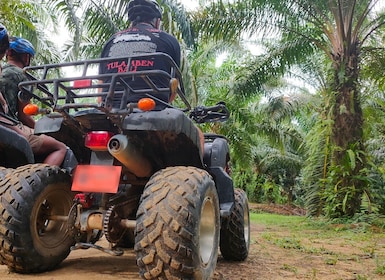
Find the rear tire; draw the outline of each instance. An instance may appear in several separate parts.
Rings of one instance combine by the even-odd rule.
[[[137,220],[135,244],[135,249],[137,256],[137,261],[140,271],[140,276],[145,279],[209,279],[213,276],[217,261],[220,225],[219,200],[215,186],[211,177],[206,171],[193,167],[170,167],[156,173],[150,180],[145,188],[137,214]]]
[[[3,180],[7,174],[11,173],[11,171],[12,173],[14,169],[10,168],[0,167],[0,179]]]
[[[234,206],[231,213],[229,218],[223,220],[221,229],[220,242],[220,250],[222,255],[226,260],[237,261],[242,261],[246,259],[248,255],[249,251],[250,239],[250,226],[249,209],[247,195],[243,190],[239,189],[234,190],[235,201]]]
[[[33,164],[16,168],[10,180],[4,180],[0,182],[0,259],[12,271],[23,273],[41,272],[53,269],[67,257],[70,251],[70,247],[74,244],[74,239],[69,234],[65,221],[58,219],[49,219],[53,216],[60,217],[67,216],[72,205],[74,196],[71,190],[71,177],[58,167],[54,167],[43,164]]]

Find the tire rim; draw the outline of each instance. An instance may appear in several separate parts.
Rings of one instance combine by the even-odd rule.
[[[212,253],[214,248],[215,228],[215,206],[211,198],[204,198],[201,214],[200,224],[199,237],[199,247],[200,255],[202,262],[206,265],[210,261]]]
[[[68,233],[66,225],[67,222],[60,219],[53,220],[49,218],[52,216],[64,216],[68,214],[70,206],[68,203],[67,194],[68,193],[58,190],[54,191],[49,191],[40,196],[40,198],[36,201],[31,218],[31,231],[35,244],[37,250],[47,254],[47,249],[59,246],[68,238]]]
[[[244,216],[243,214],[244,220],[244,238],[246,243],[246,247],[249,248],[250,236],[250,225],[249,210],[248,205],[246,200],[246,206],[244,208]]]

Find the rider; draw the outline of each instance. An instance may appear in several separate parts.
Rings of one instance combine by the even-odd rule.
[[[3,26],[0,22],[0,61],[5,55],[5,54],[9,47],[9,38],[7,30],[4,25]],[[8,109],[7,104],[3,96],[0,91],[0,103],[2,111],[6,113],[8,112]],[[2,71],[2,66],[0,64],[0,75]]]
[[[3,26],[0,22],[0,61],[5,55],[5,54],[9,47],[9,38],[7,30],[4,25]],[[1,70],[0,72],[1,74]]]
[[[11,37],[10,39],[9,48],[6,53],[7,59],[7,63],[3,68],[2,74],[0,77],[0,92],[2,92],[8,104],[8,109],[7,116],[19,122],[17,125],[7,125],[7,127],[24,136],[28,141],[35,156],[44,157],[44,163],[60,166],[63,161],[67,151],[66,145],[50,136],[44,135],[35,135],[33,129],[35,125],[35,121],[31,116],[27,115],[23,112],[23,109],[29,102],[21,101],[18,97],[19,90],[18,85],[20,82],[28,80],[22,69],[23,68],[30,65],[30,62],[35,53],[34,47],[28,40],[17,37]]]
[[[131,23],[129,28],[115,34],[108,40],[103,49],[101,57],[120,57],[144,54],[150,54],[156,52],[168,54],[174,61],[178,67],[180,67],[181,57],[181,49],[178,40],[173,36],[160,29],[162,14],[162,10],[156,0],[131,0],[128,5],[128,18]],[[151,60],[132,59],[130,65],[127,65],[127,60],[118,60],[114,62],[102,65],[99,70],[100,74],[107,73],[111,73],[144,70],[159,70],[170,71],[160,58],[155,58]],[[155,96],[165,103],[172,102],[175,97],[168,94],[158,94]],[[146,95],[139,94],[128,96],[128,102],[136,102]],[[204,146],[204,137],[202,131],[198,128],[202,153]],[[140,86],[141,80],[134,82],[130,81],[130,85],[134,87]],[[163,109],[165,105],[156,101],[157,105],[157,109]],[[161,80],[152,79],[159,84],[164,84]]]
[[[174,61],[179,68],[181,53],[179,43],[175,37],[161,30],[160,25],[162,14],[162,9],[155,0],[131,0],[128,5],[128,18],[131,24],[129,28],[115,34],[108,40],[103,49],[101,57],[119,57],[146,54],[157,52],[168,54]],[[162,59],[157,58],[149,59],[138,58],[140,59],[132,59],[130,65],[127,65],[127,60],[119,60],[106,64],[102,64],[99,70],[100,73],[110,73],[146,70],[163,70],[170,73],[170,69],[163,63]],[[160,94],[155,96],[166,103],[172,101],[169,94]],[[134,82],[130,81],[130,85],[135,88],[142,88],[145,82],[138,80]],[[139,94],[134,96],[132,95],[128,97],[128,102],[136,102],[141,98],[146,96]],[[162,84],[161,80],[155,80],[155,84]],[[157,102],[157,108],[162,107],[161,103]]]

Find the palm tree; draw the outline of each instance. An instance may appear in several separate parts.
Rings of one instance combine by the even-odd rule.
[[[53,43],[49,33],[46,31],[56,25],[56,19],[54,16],[41,1],[31,1],[9,0],[7,1],[0,1],[0,17],[1,23],[5,25],[10,35],[15,36],[23,37],[29,40],[34,46],[37,53],[33,62],[35,64],[57,62],[60,60],[60,55],[57,46]]]
[[[129,23],[127,16],[127,5],[130,0],[86,0],[82,1],[76,0],[45,0],[45,5],[62,23],[70,35],[65,45],[65,54],[64,56],[66,60],[75,60],[99,57],[104,43],[115,33],[128,27]],[[193,38],[185,10],[181,4],[174,0],[164,0],[159,2],[163,9],[163,18],[162,23],[165,30],[174,35],[189,46],[193,43]]]
[[[373,54],[371,47],[373,37],[385,28],[385,14],[376,9],[381,5],[379,0],[358,1],[352,0],[290,0],[286,1],[272,0],[247,0],[226,2],[220,0],[214,2],[195,16],[195,30],[199,30],[201,39],[232,41],[241,39],[244,34],[253,35],[262,34],[268,42],[266,56],[256,64],[248,77],[239,80],[238,92],[250,92],[259,88],[272,76],[282,75],[296,65],[301,65],[314,54],[325,58],[328,68],[324,75],[327,79],[324,108],[319,118],[330,119],[331,124],[330,139],[322,142],[329,147],[330,153],[324,153],[325,172],[321,173],[318,182],[319,187],[317,192],[313,192],[330,216],[352,216],[359,210],[363,193],[368,187],[365,173],[366,159],[363,130],[362,93],[360,83],[360,69],[362,54]],[[267,36],[274,32],[275,37]]]

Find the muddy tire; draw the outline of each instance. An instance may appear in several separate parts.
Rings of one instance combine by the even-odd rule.
[[[64,217],[68,214],[73,202],[73,194],[70,189],[71,185],[70,176],[57,167],[51,167],[44,164],[34,164],[20,167],[16,169],[11,176],[6,176],[6,180],[0,181],[0,259],[12,271],[20,273],[28,273],[41,272],[53,269],[67,257],[74,242],[73,238],[69,234],[64,219],[50,219],[50,216]]]
[[[2,167],[0,167],[0,179],[3,180],[7,174],[11,173],[11,171],[12,173],[14,169]]]
[[[239,189],[234,190],[235,201],[234,206],[229,218],[223,220],[220,233],[220,250],[222,255],[226,260],[237,261],[242,261],[246,259],[248,255],[249,251],[250,241],[250,223],[248,201],[246,194],[243,190]]]
[[[146,186],[137,214],[137,221],[135,243],[135,249],[141,277],[145,279],[211,279],[215,270],[218,254],[220,224],[219,201],[216,189],[212,178],[206,171],[192,167],[170,167],[155,173]]]

